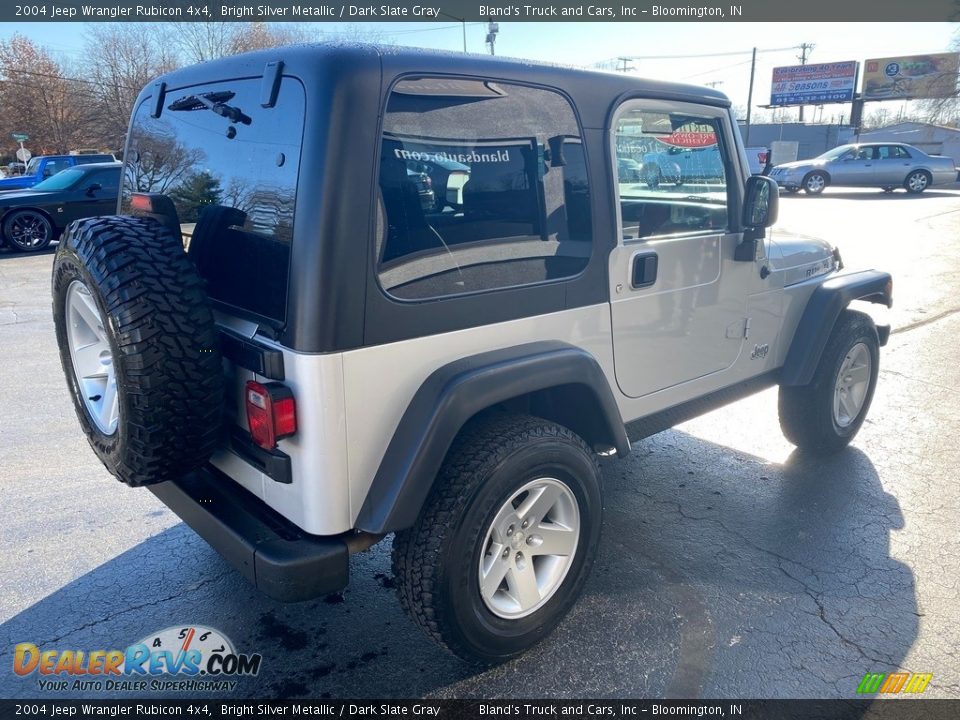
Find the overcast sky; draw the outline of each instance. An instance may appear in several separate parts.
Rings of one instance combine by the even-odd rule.
[[[747,106],[751,48],[758,47],[754,101],[754,106],[768,103],[772,70],[776,66],[797,64],[798,44],[815,43],[807,62],[816,63],[945,51],[960,31],[960,23],[720,23],[698,22],[676,23],[521,23],[501,22],[495,51],[500,55],[586,66],[620,56],[659,57],[632,61],[638,75],[701,84],[718,83],[717,88],[728,94],[736,105]],[[399,44],[458,51],[463,49],[463,34],[459,22],[439,23],[364,23],[353,28],[378,34],[382,39]],[[5,38],[19,31],[57,54],[81,61],[85,23],[7,23],[0,25],[0,37]],[[467,23],[467,47],[469,52],[485,52],[486,23]],[[348,29],[342,23],[313,23],[318,32],[334,33]],[[823,110],[825,118],[847,111],[841,106],[828,106]],[[667,58],[663,56],[708,54],[717,53],[715,57]],[[885,103],[894,109],[900,103]]]

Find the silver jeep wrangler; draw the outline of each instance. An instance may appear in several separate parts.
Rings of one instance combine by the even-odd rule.
[[[857,433],[869,408],[888,330],[847,306],[855,299],[891,305],[892,278],[877,271],[843,272],[839,254],[825,242],[767,238],[777,212],[777,186],[766,177],[752,177],[728,98],[709,89],[490,58],[371,47],[318,45],[252,53],[175,71],[143,89],[131,118],[118,216],[77,221],[66,230],[53,263],[53,309],[63,366],[82,428],[109,471],[129,486],[146,486],[266,593],[291,602],[337,591],[348,585],[348,557],[393,533],[393,569],[402,605],[432,638],[460,656],[495,663],[519,654],[551,632],[583,588],[599,543],[603,502],[598,454],[628,454],[632,442],[760,389],[778,384],[781,425],[790,441],[815,453],[839,450]],[[684,183],[644,183],[637,159],[668,147],[710,148],[711,172],[690,172]]]

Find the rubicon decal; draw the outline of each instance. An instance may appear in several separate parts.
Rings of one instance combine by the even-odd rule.
[[[13,672],[20,677],[40,676],[40,690],[94,689],[115,690],[173,690],[196,689],[232,689],[236,682],[191,683],[187,686],[180,682],[145,682],[150,679],[171,676],[194,678],[201,676],[218,681],[259,674],[262,655],[238,653],[229,639],[218,630],[198,625],[169,627],[123,649],[47,649],[30,642],[19,643],[14,647]],[[81,676],[90,679],[78,686]]]

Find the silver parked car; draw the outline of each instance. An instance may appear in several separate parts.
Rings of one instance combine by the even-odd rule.
[[[915,147],[900,143],[863,143],[838,146],[815,158],[782,164],[775,167],[770,175],[786,192],[796,192],[802,188],[807,194],[819,194],[829,185],[845,187],[879,187],[888,193],[901,186],[912,194],[919,194],[932,185],[954,182],[959,175],[952,158],[928,155]]]

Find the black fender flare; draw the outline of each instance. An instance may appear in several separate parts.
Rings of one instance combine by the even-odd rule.
[[[794,334],[781,374],[780,385],[799,386],[808,384],[812,378],[830,334],[840,313],[854,300],[862,300],[892,306],[892,279],[889,273],[872,270],[867,270],[835,276],[826,280],[813,291]],[[888,327],[880,331],[881,344],[885,344],[889,331]]]
[[[453,440],[466,422],[479,413],[502,403],[543,391],[568,392],[572,403],[582,402],[584,407],[576,408],[581,427],[580,433],[588,443],[615,447],[621,457],[629,453],[630,445],[622,418],[607,379],[595,357],[583,349],[561,342],[550,341],[532,343],[479,354],[452,362],[434,371],[423,383],[410,402],[394,433],[358,515],[356,528],[367,532],[383,534],[411,527],[418,516]]]

